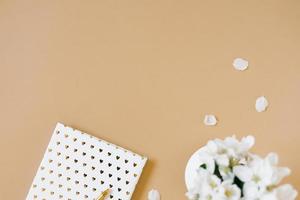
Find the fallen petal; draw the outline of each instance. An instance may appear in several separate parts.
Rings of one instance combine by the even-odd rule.
[[[257,97],[255,107],[257,111],[258,112],[262,112],[266,110],[269,104],[267,99],[263,96],[262,96],[258,98]]]
[[[235,60],[234,58],[233,65],[236,70],[243,71],[247,69],[249,64],[248,61],[241,58],[236,58]]]
[[[148,200],[160,200],[160,195],[158,191],[154,189],[153,189],[149,191],[148,196]]]
[[[208,114],[209,115],[205,115],[204,120],[204,124],[208,126],[215,126],[217,123],[217,119],[214,115]]]

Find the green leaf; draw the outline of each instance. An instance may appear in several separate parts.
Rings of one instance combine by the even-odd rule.
[[[207,165],[206,164],[202,164],[202,166],[201,164],[199,168],[202,168],[206,170],[207,169]]]

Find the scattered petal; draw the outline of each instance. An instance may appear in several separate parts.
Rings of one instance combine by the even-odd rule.
[[[204,120],[204,124],[208,126],[215,126],[217,123],[217,117],[216,119],[215,115],[207,114],[209,115],[205,115]]]
[[[153,188],[150,192],[149,190],[148,196],[148,200],[160,200],[160,195],[158,191],[154,189]]]
[[[236,70],[243,71],[247,69],[248,67],[248,63],[249,65],[248,61],[241,58],[237,58],[233,61],[233,65]]]
[[[267,99],[263,96],[262,96],[258,98],[257,97],[255,107],[257,111],[258,112],[262,112],[266,110],[269,104]]]

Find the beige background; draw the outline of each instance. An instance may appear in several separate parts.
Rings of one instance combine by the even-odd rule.
[[[121,1],[111,0],[81,1],[73,0],[29,1],[0,0],[0,113],[1,129],[0,152],[0,199],[16,200],[25,198],[55,124],[59,121],[130,149],[149,157],[149,162],[141,179],[133,199],[146,199],[147,192],[152,188],[158,188],[165,200],[178,200],[185,199],[184,170],[188,157],[209,139],[236,134],[240,136],[253,133],[257,139],[257,144],[253,151],[264,155],[270,151],[278,152],[281,157],[281,164],[288,166],[293,170],[293,175],[286,179],[300,189],[300,158],[299,154],[300,124],[299,118],[300,110],[300,2],[296,0],[280,1],[251,0],[247,1],[201,1],[139,0]],[[255,98],[260,95],[266,95],[270,102],[269,110],[264,113],[257,113],[254,108]],[[250,68],[244,72],[235,71],[232,66],[233,59],[240,56],[249,59]],[[219,117],[218,127],[205,127],[202,122],[205,113],[214,113]]]

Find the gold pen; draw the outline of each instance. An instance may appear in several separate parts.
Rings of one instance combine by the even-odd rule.
[[[109,193],[110,189],[106,189],[106,190],[101,193],[101,195],[96,199],[99,200],[105,200],[105,196],[106,198]]]

